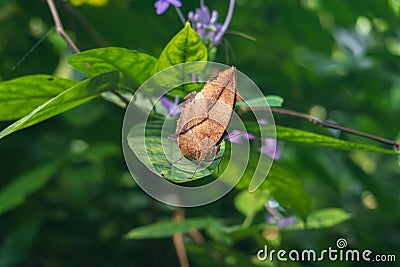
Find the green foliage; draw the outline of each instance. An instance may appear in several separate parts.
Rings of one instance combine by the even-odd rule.
[[[72,56],[68,58],[68,63],[75,68],[92,76],[94,76],[108,72],[114,71],[118,71],[122,74],[123,80],[123,84],[131,87],[134,80],[137,84],[141,84],[150,77],[150,71],[156,63],[157,59],[147,54],[122,48],[114,47],[108,47],[106,48],[92,49]]]
[[[98,96],[102,93],[106,91],[112,90],[116,87],[118,80],[117,72],[111,72],[109,73],[105,73],[83,81],[74,85],[53,98],[52,98],[36,108],[31,112],[9,126],[0,133],[0,139],[16,131],[33,125],[59,114],[78,106]]]
[[[211,218],[191,218],[181,221],[162,221],[152,224],[130,230],[125,236],[125,238],[130,239],[156,238],[162,238],[169,237],[176,233],[186,233],[192,230],[200,230],[210,225],[215,219]]]
[[[39,167],[28,172],[16,178],[1,191],[0,192],[0,215],[24,203],[28,195],[38,190],[42,187],[52,178],[55,173],[57,169],[57,165],[52,163],[44,166]]]
[[[299,216],[304,219],[307,217],[310,212],[310,199],[300,179],[292,173],[284,168],[277,164],[274,164],[271,169],[267,179],[261,186],[261,189],[267,190],[270,194],[275,199],[284,207],[293,213]]]
[[[308,145],[318,147],[337,149],[344,150],[355,150],[368,151],[389,154],[399,154],[395,149],[389,149],[378,147],[379,146],[361,144],[350,142],[327,136],[286,127],[279,126],[276,128],[277,138],[282,141],[289,142],[298,143],[304,145]],[[268,126],[264,127],[260,127],[263,128],[268,132]]]
[[[156,73],[165,69],[171,66],[183,63],[195,61],[206,61],[208,57],[207,54],[207,49],[199,35],[192,29],[189,22],[187,22],[184,28],[173,37],[170,42],[166,45],[152,71],[152,74]],[[187,70],[187,73],[196,73],[196,70]]]
[[[285,230],[293,230],[308,229],[306,230],[326,228],[334,226],[350,219],[351,219],[352,215],[344,210],[337,208],[325,208],[323,209],[319,209],[312,212],[307,218],[306,223],[304,221],[298,220],[293,224],[285,227]]]
[[[77,83],[71,80],[64,79],[49,75],[31,75],[18,78],[8,81],[0,83],[0,120],[12,120],[17,119],[26,115],[38,106],[68,89]]]
[[[281,107],[285,99],[285,108],[312,113],[317,106],[322,119],[330,119],[341,125],[391,139],[399,135],[398,125],[400,76],[398,31],[399,19],[399,1],[237,1],[233,20],[221,46],[211,48],[209,54],[199,35],[186,23],[182,28],[179,19],[171,8],[162,16],[156,16],[150,2],[109,1],[105,7],[68,6],[61,18],[83,52],[66,59],[72,67],[91,76],[84,80],[64,62],[70,52],[54,31],[39,46],[34,45],[53,25],[47,6],[31,1],[8,0],[0,3],[0,22],[5,25],[0,32],[0,121],[18,120],[0,132],[0,139],[21,129],[36,125],[0,141],[1,164],[0,195],[0,266],[79,266],[83,265],[108,266],[120,265],[159,266],[161,260],[168,266],[177,266],[176,253],[169,238],[175,233],[183,233],[185,245],[192,266],[262,266],[254,254],[266,244],[277,249],[312,248],[318,251],[334,246],[338,236],[346,238],[351,248],[367,248],[378,254],[394,254],[399,258],[400,239],[395,235],[400,219],[398,210],[399,178],[398,152],[382,146],[367,144],[361,139],[347,134],[341,139],[313,132],[318,130],[308,122],[281,116],[276,116],[278,145],[282,155],[273,165],[265,181],[253,193],[250,180],[260,154],[261,139],[250,140],[251,157],[243,178],[229,194],[209,205],[185,210],[186,220],[170,221],[172,209],[153,201],[131,179],[122,156],[120,141],[121,120],[125,111],[100,99],[116,100],[115,92],[133,92],[153,74],[176,64],[213,58],[243,70],[259,85],[271,107]],[[203,170],[185,172],[175,169],[162,152],[162,146],[175,155],[179,155],[176,145],[161,134],[158,119],[166,117],[168,111],[152,113],[146,131],[138,133],[139,125],[134,125],[128,138],[133,151],[147,154],[146,163],[155,167],[154,171],[172,182],[180,183],[208,176],[214,180],[219,159]],[[270,125],[259,125],[247,117],[246,106],[257,107],[262,98],[238,103],[238,111],[249,132],[271,134]],[[295,223],[283,227],[267,222],[265,216],[272,216],[264,207],[271,198],[279,203],[279,212],[296,218]],[[201,88],[201,84],[192,84],[175,89],[166,97],[182,96]],[[204,1],[219,12],[219,23],[226,12],[225,1]],[[223,141],[220,153],[222,171],[229,159],[229,143]],[[199,230],[205,241],[196,241],[187,235],[193,229]],[[324,262],[324,266],[354,266],[352,262]],[[183,3],[183,14],[196,8],[198,3]],[[284,263],[266,261],[265,266],[277,267]],[[199,69],[186,69],[184,74],[195,73]],[[291,265],[304,267],[307,263],[297,262]],[[69,256],[72,250],[80,251],[75,257]],[[88,50],[106,44],[114,46]],[[257,41],[252,41],[242,36],[252,36]],[[388,261],[384,266],[398,266]],[[372,263],[364,262],[364,266],[376,266]],[[54,119],[42,124],[38,123],[50,118]],[[71,22],[80,21],[78,28]],[[136,143],[144,143],[145,150]]]
[[[142,161],[147,167],[160,176],[171,181],[179,183],[193,181],[208,176],[213,173],[218,166],[220,161],[219,159],[223,154],[225,149],[224,142],[221,143],[220,150],[215,157],[214,162],[202,162],[194,163],[181,156],[177,143],[169,139],[168,136],[162,136],[162,131],[163,121],[150,121],[145,124],[137,124],[130,130],[127,138],[129,146],[132,150]],[[206,165],[205,169],[203,165]]]
[[[245,102],[237,102],[238,107],[239,106],[258,107],[263,107],[266,99],[267,102],[270,107],[281,107],[283,103],[284,100],[281,97],[277,96],[265,96],[265,100],[264,98],[259,98],[251,99]]]

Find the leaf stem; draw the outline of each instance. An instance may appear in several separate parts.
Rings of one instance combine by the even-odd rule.
[[[278,108],[271,108],[271,112],[286,115],[299,118],[306,119],[315,124],[322,127],[334,129],[349,133],[355,135],[370,139],[393,147],[397,150],[400,150],[400,143],[392,140],[387,139],[366,133],[334,124],[335,123],[324,122],[313,116],[295,111]]]

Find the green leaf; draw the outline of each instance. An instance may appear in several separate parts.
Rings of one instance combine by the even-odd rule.
[[[40,228],[41,217],[36,214],[32,213],[30,214],[25,214],[23,219],[13,223],[12,229],[8,230],[2,237],[2,241],[0,249],[0,267],[8,267],[21,266],[22,262],[29,259],[31,256],[32,247],[34,243],[36,235]]]
[[[329,148],[345,150],[359,150],[366,151],[383,153],[388,154],[399,154],[393,149],[387,149],[372,145],[360,144],[346,141],[342,140],[332,137],[314,133],[296,129],[281,126],[277,126],[276,131],[277,139],[280,141],[291,142],[314,146],[317,147]],[[269,127],[271,126],[265,125],[261,125],[261,130],[268,136]]]
[[[247,190],[242,190],[236,197],[234,203],[238,211],[247,216],[259,212],[264,207],[265,203],[269,200],[268,198],[269,194],[264,191],[260,190],[251,193]]]
[[[74,55],[68,58],[68,63],[75,68],[93,76],[112,71],[118,71],[122,73],[124,78],[124,84],[129,85],[134,81],[141,84],[150,77],[150,73],[157,61],[157,59],[147,54],[134,51],[123,48],[113,47],[106,48],[102,48],[90,50]]]
[[[26,173],[15,179],[7,185],[5,187],[0,193],[0,215],[24,203],[28,195],[33,193],[38,190],[46,184],[55,174],[57,169],[57,165],[53,163],[39,167]]]
[[[162,238],[169,237],[176,233],[185,233],[191,230],[196,229],[198,230],[203,229],[212,223],[212,219],[208,218],[189,218],[191,219],[186,219],[182,221],[163,221],[141,227],[130,230],[126,235],[125,233],[125,238],[130,239],[158,238]]]
[[[306,228],[304,222],[300,220],[296,220],[296,221],[293,225],[289,225],[284,228],[286,230],[310,229],[328,228],[341,223],[350,219],[352,216],[351,214],[339,208],[324,208],[326,209],[321,209],[314,211],[307,217]]]
[[[156,64],[153,69],[152,73],[156,73],[169,67],[177,64],[195,61],[207,61],[208,57],[207,53],[207,49],[204,44],[201,38],[191,27],[189,22],[187,22],[184,28],[174,36],[171,40],[166,46],[162,52]],[[187,73],[195,73],[197,70],[189,70],[188,68]],[[200,64],[196,64],[193,68],[198,68]]]
[[[130,148],[141,160],[149,169],[166,179],[179,183],[192,181],[211,175],[219,164],[219,160],[215,160],[211,162],[201,162],[197,163],[188,160],[182,156],[176,143],[170,140],[164,135],[166,134],[174,132],[176,123],[167,121],[164,125],[162,121],[148,121],[146,125],[142,124],[137,124],[129,131],[127,139]],[[225,149],[223,141],[220,147],[220,149],[215,158],[221,157]],[[162,129],[164,136],[161,135]],[[142,128],[146,127],[144,132]]]
[[[26,115],[38,106],[49,100],[75,84],[75,81],[60,78],[50,75],[30,75],[10,80],[8,81],[0,82],[0,119],[1,121],[18,119]]]
[[[283,103],[283,98],[276,96],[270,95],[272,96],[268,96],[257,98],[251,99],[244,102],[245,101],[241,102],[243,101],[237,103],[238,106],[257,107],[265,107],[265,101],[267,101],[268,105],[271,107],[281,107]]]
[[[298,215],[302,218],[305,219],[310,212],[310,200],[300,179],[296,176],[282,167],[276,163],[272,165],[272,167],[267,178],[264,182],[260,187],[261,190],[265,190],[270,193],[273,198],[278,201],[280,205],[292,213]]]
[[[31,126],[82,104],[100,95],[102,92],[114,89],[119,80],[117,72],[110,72],[85,80],[75,85],[39,106],[27,115],[9,126],[0,133],[0,139],[18,130]]]

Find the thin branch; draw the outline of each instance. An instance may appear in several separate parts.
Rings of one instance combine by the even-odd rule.
[[[181,267],[189,267],[189,263],[184,244],[183,239],[183,234],[181,233],[175,233],[173,236],[173,242],[178,256],[179,262]],[[174,222],[175,221],[180,221],[184,220],[184,209],[182,208],[177,208],[173,217]]]
[[[190,235],[196,243],[200,244],[205,242],[205,238],[202,235],[197,229],[192,229],[194,230],[190,230],[189,233]]]
[[[51,12],[55,24],[55,28],[58,33],[67,43],[75,53],[80,53],[80,51],[73,41],[72,41],[68,35],[65,31],[59,15],[57,9],[53,0],[47,0],[47,3]]]
[[[55,24],[55,28],[57,32],[66,42],[75,53],[80,53],[80,50],[78,48],[65,31],[59,15],[56,6],[54,2],[54,0],[46,0],[52,15]],[[75,13],[74,15],[78,18],[81,23],[85,22],[83,23],[89,32],[95,35],[97,41],[103,42],[102,41],[102,39],[96,35],[96,33],[88,23],[84,23],[86,22],[79,14]],[[123,95],[115,91],[111,91],[111,92],[127,105],[129,104],[130,100]],[[70,8],[69,10],[71,12],[72,12]]]
[[[284,109],[276,108],[271,108],[272,113],[277,113],[286,115],[299,118],[306,119],[315,124],[322,127],[334,129],[349,133],[355,135],[370,139],[393,147],[397,150],[399,150],[400,148],[400,143],[392,140],[387,139],[366,133],[334,124],[335,123],[324,122],[313,116],[306,114],[294,111]]]

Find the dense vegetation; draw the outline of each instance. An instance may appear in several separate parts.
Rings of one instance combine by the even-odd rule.
[[[82,53],[76,54],[57,33],[48,5],[44,1],[6,0],[0,3],[0,132],[1,171],[0,188],[0,266],[184,266],[182,253],[186,253],[191,266],[323,266],[398,266],[400,241],[398,230],[400,226],[400,157],[393,146],[351,134],[318,126],[296,116],[274,114],[278,142],[279,156],[266,152],[267,140],[250,140],[252,156],[243,178],[227,195],[207,205],[190,208],[179,208],[167,205],[152,198],[135,183],[126,165],[121,143],[121,132],[127,100],[154,73],[175,64],[199,60],[209,60],[235,66],[255,82],[272,106],[311,115],[319,119],[389,140],[399,140],[400,90],[400,20],[400,2],[396,0],[337,1],[311,0],[286,1],[270,0],[205,1],[209,9],[218,11],[218,24],[211,25],[211,36],[202,34],[193,12],[189,17],[193,25],[183,23],[172,5],[166,10],[155,9],[153,1],[124,0],[112,1],[55,1],[65,30]],[[255,255],[267,245],[269,249],[297,250],[338,248],[340,238],[347,242],[346,249],[371,250],[373,255],[393,255],[398,262],[332,261],[326,258],[323,263],[315,261],[259,261]],[[274,156],[274,162],[267,178],[254,194],[248,191],[250,177],[259,156]],[[264,126],[254,128],[255,119],[238,107],[239,112],[251,134],[262,135]],[[196,178],[189,186],[218,177],[229,162],[225,154],[220,167],[209,178],[199,179],[191,173],[178,179]],[[183,1],[179,10],[185,18],[204,1]],[[226,18],[232,1],[235,7],[230,23],[220,39],[217,33]],[[182,100],[186,92],[175,90],[165,97],[172,101],[176,95]],[[155,126],[165,115],[165,111],[151,117]],[[225,152],[229,154],[230,143],[225,141]],[[154,163],[158,154],[152,153]],[[196,84],[190,90],[198,89]]]

